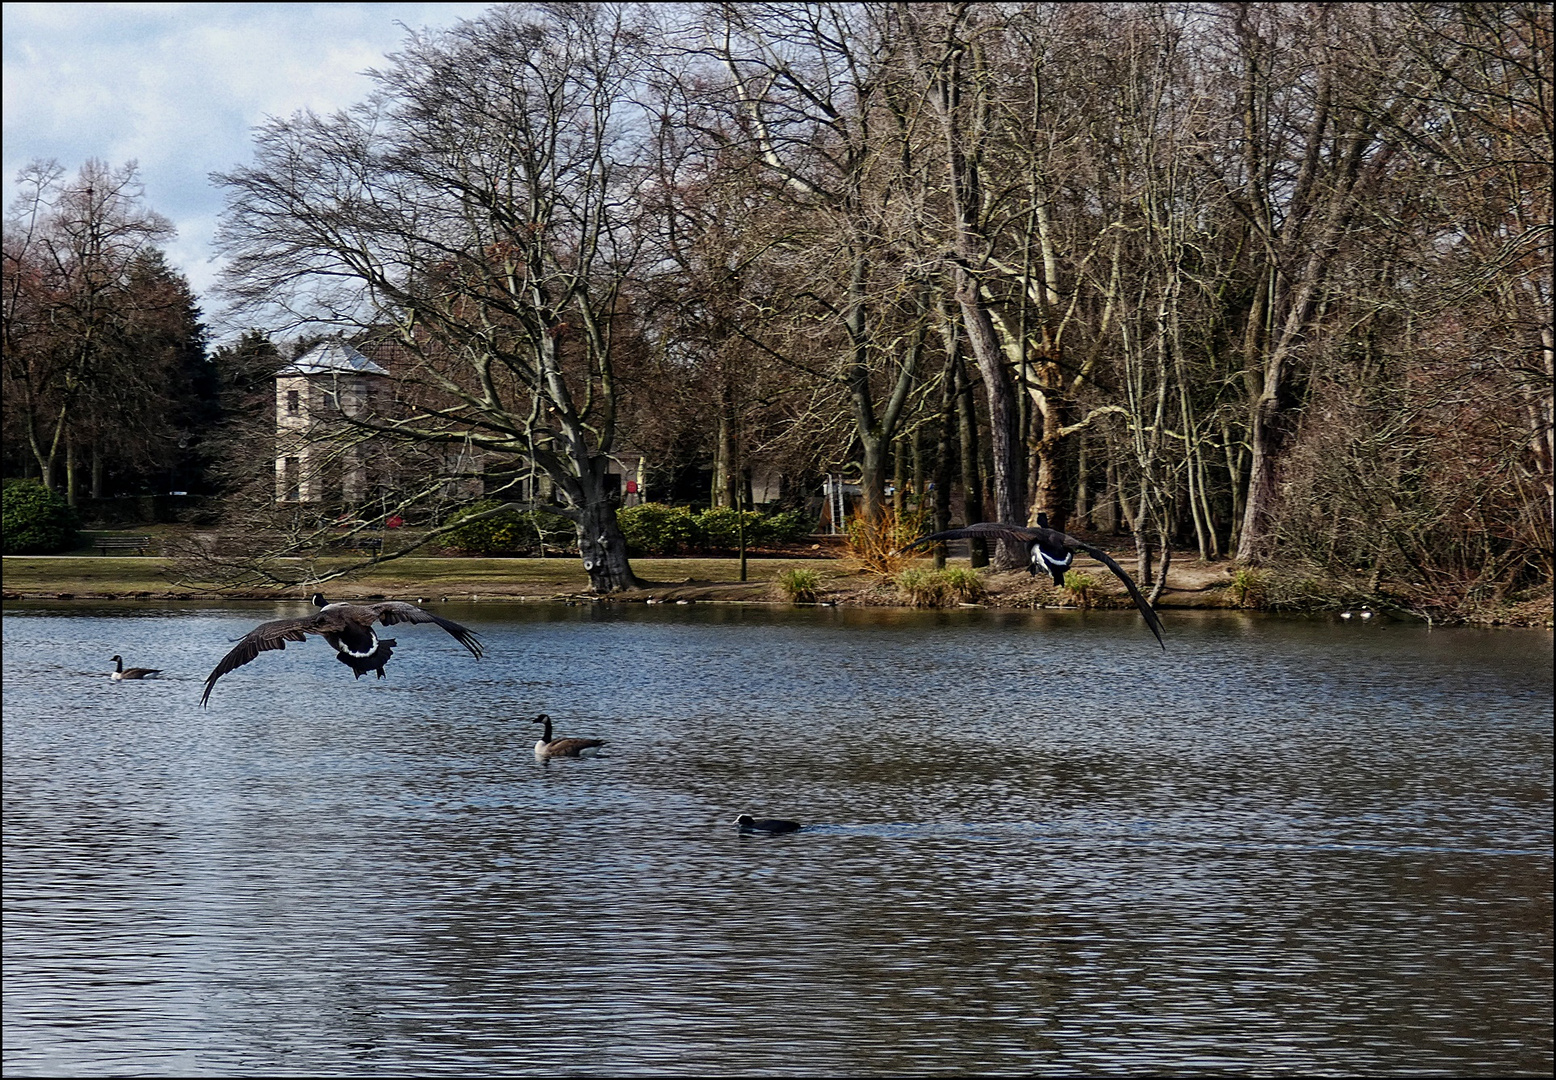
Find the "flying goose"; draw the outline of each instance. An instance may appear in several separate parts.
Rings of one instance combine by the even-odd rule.
[[[109,675],[115,681],[124,680],[136,680],[157,677],[162,669],[135,668],[125,669],[121,656],[117,655],[110,658],[116,665],[116,670]]]
[[[780,819],[754,819],[750,814],[740,814],[735,822],[740,833],[774,835],[797,831],[802,828],[801,823]]]
[[[1103,550],[1066,533],[1048,527],[1046,514],[1038,514],[1036,527],[999,523],[981,523],[924,536],[905,547],[907,551],[937,541],[972,537],[1006,539],[1023,543],[1029,547],[1030,561],[1028,572],[1035,575],[1040,566],[1050,574],[1057,585],[1063,585],[1065,572],[1073,563],[1075,551],[1084,551],[1110,569],[1123,583],[1165,652],[1162,626],[1156,613],[1126,571]]]
[[[478,659],[484,654],[484,645],[470,629],[405,602],[389,601],[368,604],[328,603],[321,593],[314,593],[310,601],[321,610],[310,616],[265,622],[248,633],[216,666],[207,678],[200,704],[205,705],[218,678],[255,659],[261,652],[284,649],[287,641],[305,641],[308,634],[321,635],[337,652],[337,659],[352,669],[357,679],[369,671],[376,671],[380,679],[385,678],[384,667],[391,658],[396,639],[380,638],[372,628],[374,621],[387,626],[402,623],[433,623],[442,627]]]
[[[599,755],[601,747],[607,744],[605,740],[586,738],[553,738],[552,721],[548,714],[543,713],[533,719],[531,723],[540,723],[544,725],[542,737],[535,743],[534,752],[537,760],[544,761],[554,757],[594,757]]]

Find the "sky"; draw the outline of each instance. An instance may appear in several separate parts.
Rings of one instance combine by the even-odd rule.
[[[251,130],[270,116],[288,116],[304,108],[327,113],[367,98],[373,85],[363,73],[402,45],[408,28],[441,27],[478,16],[490,3],[3,3],[3,140],[4,206],[8,213],[17,194],[16,174],[34,159],[56,159],[72,176],[89,157],[116,167],[138,161],[147,206],[173,221],[179,235],[165,246],[171,262],[185,274],[198,295],[214,343],[230,338],[241,328],[224,326],[218,303],[206,295],[221,271],[211,245],[223,197],[208,175],[252,162]]]

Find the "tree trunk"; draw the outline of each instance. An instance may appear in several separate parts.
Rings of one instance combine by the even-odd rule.
[[[954,373],[964,496],[964,524],[975,524],[985,520],[985,515],[981,469],[981,455],[977,434],[977,421],[970,380],[959,352],[955,350],[953,358]],[[980,568],[989,566],[987,543],[982,537],[969,540],[971,567]]]
[[[922,64],[921,73],[941,122],[952,230],[950,276],[969,346],[983,379],[988,400],[995,506],[998,521],[1020,524],[1026,521],[1026,481],[1023,443],[1020,436],[1020,410],[988,307],[981,294],[977,271],[986,267],[992,245],[982,215],[986,210],[980,154],[986,133],[987,79],[981,52],[959,36],[966,9],[949,9],[947,22],[937,29],[934,60]],[[1028,550],[1017,541],[999,540],[995,569],[1016,569],[1028,566]]]
[[[906,496],[907,478],[906,457],[900,436],[895,442],[893,457],[893,465],[892,506],[895,517],[900,520],[906,508],[907,503]]]
[[[1172,547],[1168,536],[1162,536],[1162,554],[1159,575],[1155,584],[1148,596],[1148,602],[1154,606],[1158,601],[1165,588],[1168,574],[1172,559]]]
[[[1063,431],[1067,418],[1067,410],[1058,389],[1048,389],[1043,393],[1041,410],[1042,434],[1034,449],[1038,459],[1037,482],[1033,500],[1033,522],[1038,512],[1046,513],[1051,527],[1063,531],[1067,526],[1070,507],[1063,458],[1063,452],[1069,438]],[[1063,377],[1055,365],[1043,365],[1054,370],[1043,373],[1044,381],[1057,386]]]
[[[1089,459],[1087,440],[1082,436],[1077,445],[1076,515],[1079,526],[1088,529],[1093,527],[1091,516],[1091,492],[1088,479]]]
[[[926,484],[923,463],[922,428],[918,425],[914,425],[910,432],[911,460],[911,483],[915,507],[921,507],[926,488]]]
[[[908,352],[896,375],[889,398],[877,416],[869,362],[870,344],[865,287],[869,264],[861,249],[855,253],[850,279],[848,309],[843,320],[849,336],[850,357],[847,378],[854,414],[855,428],[861,443],[861,483],[860,514],[868,523],[877,524],[883,519],[887,456],[910,391],[923,342],[923,332],[911,336]]]
[[[942,395],[939,427],[933,483],[933,515],[931,532],[942,532],[950,529],[950,491],[952,483],[952,468],[953,440],[956,421],[956,383],[954,371],[949,363],[942,377]],[[935,545],[934,562],[935,569],[943,569],[945,565],[944,545]]]
[[[736,505],[736,472],[734,466],[734,443],[731,424],[728,414],[728,394],[721,395],[715,445],[715,458],[709,504],[714,507],[731,507]]]
[[[1003,522],[1024,523],[1026,518],[1022,446],[1017,436],[1018,418],[1014,392],[996,340],[991,320],[982,303],[975,277],[959,264],[955,269],[956,293],[971,347],[984,382],[989,409],[996,517]],[[1028,554],[1024,546],[1015,541],[1001,540],[994,568],[1002,570],[1021,569],[1028,565]]]
[[[74,507],[78,506],[78,471],[75,450],[75,438],[68,430],[65,436],[65,473],[66,501],[69,506]]]
[[[861,451],[860,462],[861,468],[859,514],[866,522],[875,523],[881,521],[884,516],[884,500],[886,465],[886,457],[884,441],[873,433],[860,432]],[[835,523],[840,530],[846,530],[847,521]]]
[[[641,587],[628,561],[626,543],[617,523],[614,505],[597,490],[591,500],[583,507],[576,524],[579,549],[585,571],[589,575],[591,592],[602,595]]]

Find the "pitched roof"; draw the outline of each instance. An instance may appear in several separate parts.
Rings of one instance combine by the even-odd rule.
[[[337,337],[320,343],[277,372],[277,376],[329,374],[361,374],[388,375],[387,371],[369,359],[359,351]]]

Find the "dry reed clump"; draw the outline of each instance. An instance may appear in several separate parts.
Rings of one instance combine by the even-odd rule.
[[[885,580],[892,580],[921,556],[921,552],[903,552],[903,548],[924,533],[925,512],[917,510],[904,511],[900,516],[888,508],[873,523],[857,511],[848,522],[847,537],[849,553],[848,560],[855,568]]]

